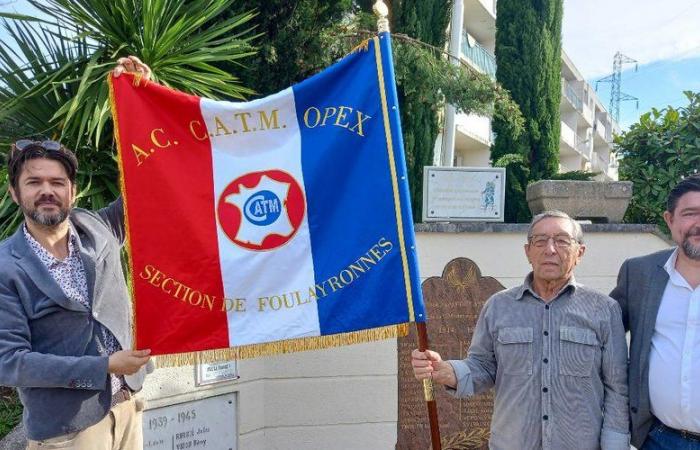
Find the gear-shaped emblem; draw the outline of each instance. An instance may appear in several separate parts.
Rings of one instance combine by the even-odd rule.
[[[305,200],[299,184],[290,174],[277,170],[249,173],[238,178],[229,184],[219,198],[218,211],[219,224],[231,241],[238,245],[251,250],[270,250],[282,245],[291,239],[299,227],[305,211]]]

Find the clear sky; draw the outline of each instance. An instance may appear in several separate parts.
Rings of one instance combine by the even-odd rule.
[[[620,108],[620,125],[624,129],[638,120],[639,116],[654,107],[661,109],[669,105],[676,107],[687,105],[683,90],[700,91],[700,0],[564,0],[563,45],[567,53],[584,77],[595,87],[595,81],[613,72],[613,57],[617,51],[639,62],[638,71],[634,72],[634,64],[623,66],[621,91],[639,99],[639,110],[634,102],[622,102]],[[610,83],[600,83],[598,93],[604,106],[609,104]]]
[[[660,108],[670,105],[677,107],[687,104],[682,92],[686,90],[700,91],[700,0],[564,0],[563,41],[564,49],[586,79],[595,87],[595,81],[613,72],[613,57],[617,50],[639,62],[638,72],[634,72],[634,65],[626,65],[622,77],[622,91],[639,99],[639,108],[632,102],[622,102],[620,110],[620,125],[624,128],[637,121],[639,116],[653,107]],[[26,0],[0,0],[0,12],[28,12]],[[610,83],[601,83],[597,92],[606,107],[609,103]],[[0,29],[0,40],[6,36],[4,30]]]

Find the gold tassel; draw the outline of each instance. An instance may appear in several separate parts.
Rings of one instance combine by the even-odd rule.
[[[189,365],[193,365],[198,362],[203,363],[213,363],[225,361],[250,358],[310,350],[314,350],[406,336],[408,332],[408,323],[352,332],[323,336],[293,339],[261,344],[257,344],[205,351],[162,355],[155,356],[156,367],[175,367]]]
[[[365,39],[352,49],[349,53],[350,54],[361,51],[368,51],[368,47],[370,39]]]

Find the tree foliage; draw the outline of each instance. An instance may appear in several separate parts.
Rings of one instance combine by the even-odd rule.
[[[439,132],[438,112],[441,105],[431,101],[435,94],[418,80],[412,86],[398,83],[398,95],[404,138],[404,144],[414,218],[421,218],[422,202],[423,167],[432,164],[435,142]],[[404,33],[422,42],[443,49],[447,41],[446,29],[451,16],[451,3],[443,0],[393,0],[392,5],[392,31],[396,33]],[[408,72],[413,73],[419,70],[418,61],[400,59],[399,64],[403,64]]]
[[[231,8],[236,0],[161,0],[157,1],[137,0],[27,0],[49,19],[5,14],[3,24],[11,39],[0,43],[0,139],[5,153],[13,140],[24,137],[60,140],[75,151],[81,167],[78,175],[79,205],[93,209],[102,207],[118,195],[117,173],[111,136],[111,121],[108,89],[105,79],[118,57],[135,54],[152,67],[155,81],[197,95],[218,98],[243,98],[252,92],[231,73],[220,69],[216,63],[238,61],[255,53],[250,43],[253,36],[248,24],[254,14],[245,12],[222,19],[221,14]],[[21,215],[11,201],[7,188],[7,176],[4,166],[0,171],[0,239],[11,232],[21,220]]]
[[[99,137],[112,135],[103,79],[117,57],[134,53],[153,67],[157,81],[199,95],[216,98],[241,98],[254,93],[268,96],[321,70],[348,51],[375,29],[376,19],[370,12],[373,0],[310,0],[257,2],[250,0],[162,0],[154,3],[141,0],[116,0],[107,4],[92,0],[50,0],[42,4],[52,23],[15,17],[4,25],[11,30],[19,51],[6,43],[0,44],[0,75],[6,84],[0,84],[0,105],[7,106],[0,114],[0,141],[29,136],[59,138],[77,153],[82,168],[79,174],[80,206],[99,208],[118,195],[112,141]],[[423,166],[431,164],[438,131],[438,113],[447,101],[461,111],[495,115],[514,136],[522,127],[521,114],[505,89],[466,65],[452,65],[443,52],[449,13],[447,2],[393,1],[394,31],[407,33],[394,35],[394,56],[415,217],[420,217]],[[22,219],[8,196],[5,169],[0,167],[0,181],[5,180],[0,191],[0,229],[5,236]],[[157,48],[158,36],[164,37],[170,51]],[[259,54],[253,54],[252,41],[261,49]],[[181,80],[177,67],[185,69]],[[258,9],[251,13],[246,12],[255,5]],[[259,39],[251,41],[255,32]],[[171,26],[180,32],[169,31]]]
[[[258,0],[238,0],[229,15],[234,15],[239,11],[255,10],[257,14],[251,23],[255,25],[255,31],[263,35],[258,42],[258,53],[247,61],[247,66],[240,74],[243,83],[256,91],[258,95],[265,96],[282,90],[313,75],[320,69],[330,65],[341,52],[331,35],[341,29],[353,11],[353,0],[270,0],[262,2]]]
[[[444,106],[446,101],[455,105],[460,111],[500,116],[512,134],[517,135],[522,126],[522,119],[517,106],[510,98],[508,92],[486,76],[465,65],[458,66],[451,64],[442,51],[449,14],[448,2],[395,1],[391,4],[395,75],[400,94],[399,98],[414,217],[420,217],[423,166],[432,164],[434,147],[438,131],[438,113]],[[274,93],[323,69],[355,47],[359,41],[375,34],[376,18],[372,13],[373,0],[340,1],[316,0],[301,0],[290,2],[276,0],[260,6],[260,13],[253,21],[266,36],[259,42],[260,52],[242,75],[244,81],[263,95]],[[243,2],[243,7],[252,6],[254,2]],[[405,22],[412,25],[400,25]]]
[[[551,177],[558,171],[559,161],[560,120],[559,107],[561,96],[561,42],[562,0],[499,0],[497,7],[495,55],[498,63],[496,77],[499,83],[510,92],[513,99],[519,106],[525,121],[524,132],[518,136],[514,135],[500,117],[494,118],[493,126],[496,136],[491,157],[496,166],[501,161],[501,165],[507,168],[505,219],[511,222],[529,221],[530,214],[525,199],[525,190],[527,182]],[[519,155],[523,158],[500,159],[507,154]]]
[[[684,177],[698,172],[700,168],[700,94],[687,91],[685,94],[689,102],[687,106],[678,108],[668,107],[662,110],[654,109],[642,115],[637,123],[630,126],[629,130],[615,138],[615,152],[619,159],[619,179],[633,181],[633,195],[625,218],[626,222],[659,224],[664,230],[667,228],[661,217],[666,208],[666,199],[671,189]]]

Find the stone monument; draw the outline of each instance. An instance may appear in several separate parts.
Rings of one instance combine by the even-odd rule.
[[[476,322],[482,307],[490,296],[505,288],[493,277],[482,277],[479,267],[468,258],[455,258],[444,267],[442,276],[429,278],[423,282],[422,289],[428,316],[427,326],[431,349],[438,352],[446,359],[457,359],[466,357]],[[489,392],[469,399],[454,399],[447,395],[441,387],[436,387],[436,397],[443,450],[487,449],[490,423],[493,407],[493,393]],[[430,432],[422,385],[413,377],[409,354],[417,345],[416,331],[413,326],[408,336],[398,340],[398,391],[398,427],[397,450],[426,450],[430,448]]]
[[[527,186],[526,197],[531,213],[535,215],[546,210],[561,210],[576,219],[589,219],[611,223],[621,223],[632,196],[633,183],[629,181],[605,181],[541,180]]]

